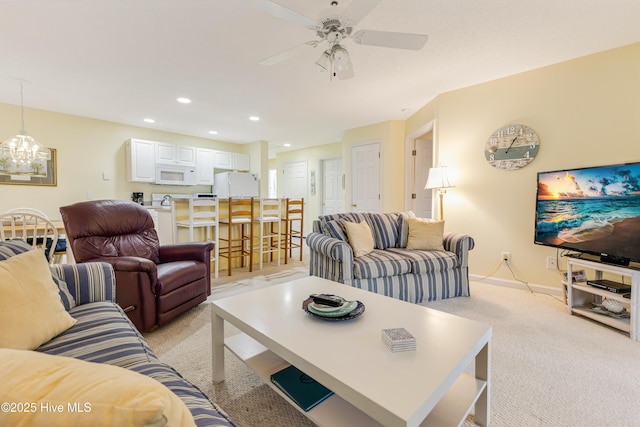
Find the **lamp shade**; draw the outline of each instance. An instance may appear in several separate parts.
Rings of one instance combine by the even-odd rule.
[[[454,187],[454,185],[449,177],[448,172],[448,168],[445,166],[437,166],[439,167],[430,168],[427,181],[424,189],[437,189]]]

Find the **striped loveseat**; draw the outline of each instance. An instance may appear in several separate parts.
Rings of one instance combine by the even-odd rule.
[[[60,289],[59,293],[65,309],[78,322],[67,330],[39,347],[36,351],[52,355],[63,356],[125,368],[153,378],[163,384],[183,401],[193,417],[197,427],[234,426],[227,416],[202,392],[186,380],[171,367],[161,362],[119,306],[115,304],[115,276],[112,266],[107,263],[83,263],[71,265],[51,265],[52,277]],[[12,256],[31,250],[31,246],[17,240],[0,242],[0,263]],[[107,425],[107,420],[95,420],[95,425]]]
[[[443,238],[444,251],[407,250],[408,232],[408,217],[416,217],[412,212],[396,213],[346,213],[322,216],[313,222],[313,231],[305,238],[310,250],[310,274],[366,290],[414,303],[460,296],[469,296],[468,261],[468,253],[474,246],[474,240],[468,235],[445,232]],[[364,256],[354,257],[343,224],[346,221],[359,223],[365,221],[372,231],[374,242],[374,251]]]

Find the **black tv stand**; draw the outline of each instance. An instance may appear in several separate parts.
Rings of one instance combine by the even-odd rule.
[[[604,263],[622,266],[629,266],[630,259],[626,258],[613,256],[606,254],[601,254],[600,257],[600,261]]]

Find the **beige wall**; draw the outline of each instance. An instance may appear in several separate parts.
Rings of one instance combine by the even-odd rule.
[[[29,134],[48,147],[57,149],[57,187],[13,185],[0,185],[0,212],[17,207],[33,207],[41,210],[53,218],[60,218],[59,207],[86,199],[87,192],[92,192],[95,199],[112,198],[130,200],[131,191],[145,192],[145,199],[150,200],[150,193],[187,193],[211,191],[210,186],[161,186],[150,184],[126,182],[126,174],[124,141],[130,138],[138,138],[177,144],[239,152],[246,152],[247,148],[236,144],[210,140],[98,120],[25,108],[25,125]],[[20,107],[0,103],[0,140],[4,141],[16,134],[20,126]],[[104,172],[111,175],[111,179],[103,180]]]
[[[342,152],[344,161],[344,170],[347,176],[345,194],[346,206],[350,206],[352,197],[351,192],[351,176],[350,171],[352,146],[370,142],[380,142],[381,148],[381,190],[382,212],[401,210],[404,205],[404,176],[405,172],[404,153],[405,121],[388,121],[345,131],[343,138]]]
[[[640,43],[444,94],[428,104],[407,121],[407,134],[435,118],[439,161],[450,166],[457,174],[457,186],[445,195],[446,230],[466,232],[475,238],[476,246],[470,257],[471,273],[482,276],[490,274],[500,262],[502,251],[511,251],[514,270],[518,278],[527,282],[558,287],[560,278],[557,272],[546,269],[546,256],[556,256],[556,249],[533,245],[536,184],[536,173],[540,171],[634,161],[640,161],[640,128],[637,124],[640,113]],[[489,135],[496,129],[510,123],[526,124],[537,131],[541,142],[539,155],[529,166],[515,171],[498,170],[487,164],[483,156],[484,145]],[[510,281],[515,280],[507,268],[503,267],[494,276]]]
[[[316,191],[315,195],[311,195],[308,188],[305,197],[305,216],[304,235],[308,234],[311,230],[312,220],[322,213],[322,186],[320,173],[322,160],[340,157],[342,156],[342,143],[335,143],[304,149],[290,151],[278,154],[274,162],[270,162],[271,167],[278,170],[278,178],[282,178],[283,164],[293,162],[307,160],[307,183],[310,184],[310,175],[311,171],[316,171]],[[278,196],[282,196],[281,187],[279,183]]]

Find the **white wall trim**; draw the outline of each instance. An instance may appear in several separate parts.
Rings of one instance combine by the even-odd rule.
[[[469,279],[472,281],[476,281],[493,285],[530,291],[524,283],[514,280],[495,278],[484,278],[480,275],[469,274]],[[563,292],[561,288],[531,283],[527,283],[531,290],[536,293],[547,294],[554,296],[563,297]]]

